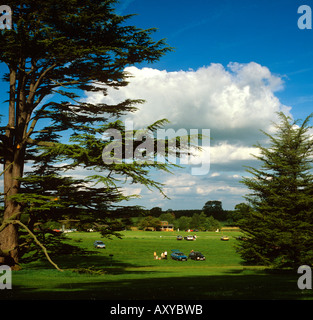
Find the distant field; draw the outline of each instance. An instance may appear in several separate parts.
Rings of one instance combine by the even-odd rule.
[[[223,234],[230,236],[230,241],[220,241],[221,233],[209,232],[197,232],[197,241],[175,240],[178,234],[185,236],[191,234],[186,232],[160,232],[126,231],[123,238],[110,240],[102,239],[98,233],[85,233],[77,232],[68,234],[68,242],[76,244],[88,251],[86,255],[76,256],[62,256],[54,259],[65,272],[59,272],[54,269],[45,261],[34,262],[24,266],[23,270],[13,273],[12,285],[13,289],[0,292],[0,299],[94,299],[127,300],[131,299],[150,300],[169,299],[173,300],[194,299],[208,300],[213,299],[312,299],[312,294],[310,290],[301,291],[297,287],[297,281],[298,275],[293,272],[273,272],[262,267],[250,266],[243,266],[241,259],[235,250],[235,237],[241,233],[237,231],[228,231]],[[206,261],[197,261],[189,260],[185,262],[181,262],[170,259],[171,249],[178,249],[188,255],[191,250],[200,251],[206,256]],[[153,254],[155,250],[159,256],[166,249],[168,253],[168,260],[153,260]],[[94,240],[105,240],[106,249],[93,249]],[[80,272],[73,272],[73,268]]]

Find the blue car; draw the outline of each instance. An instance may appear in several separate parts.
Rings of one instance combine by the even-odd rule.
[[[187,261],[188,257],[179,250],[175,249],[176,250],[170,250],[172,251],[171,256],[172,259],[180,261]]]

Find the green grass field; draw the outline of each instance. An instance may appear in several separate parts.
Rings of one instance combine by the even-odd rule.
[[[279,272],[256,266],[244,266],[240,257],[235,250],[237,232],[226,232],[230,237],[230,241],[220,241],[221,233],[209,232],[198,232],[196,241],[176,240],[177,232],[159,232],[125,231],[123,239],[104,240],[107,249],[93,249],[94,240],[103,240],[98,233],[83,233],[79,232],[68,234],[68,242],[79,246],[87,251],[86,255],[76,256],[61,256],[54,259],[64,271],[60,272],[56,270],[46,261],[33,262],[23,266],[22,270],[13,272],[12,281],[12,290],[0,290],[0,299],[95,299],[118,300],[192,300],[227,299],[309,299],[313,298],[311,290],[298,290],[297,281],[299,275],[294,272]],[[189,260],[185,262],[181,262],[170,259],[171,249],[179,249],[188,255],[191,250],[200,251],[206,256],[206,261],[197,261]],[[168,260],[157,260],[153,259],[154,250],[159,255],[167,249],[168,254]],[[188,235],[182,231],[181,235]]]

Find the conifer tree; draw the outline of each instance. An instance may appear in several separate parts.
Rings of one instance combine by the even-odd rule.
[[[87,187],[82,188],[81,181],[71,181],[81,192],[81,199],[92,205],[99,204],[99,198],[105,193],[104,202],[111,203],[122,200],[123,196],[115,184],[116,175],[120,175],[135,183],[141,183],[161,189],[161,186],[147,177],[151,165],[141,166],[123,164],[104,168],[101,154],[104,143],[99,137],[107,127],[119,126],[116,120],[122,115],[136,110],[136,106],[142,100],[125,100],[115,105],[86,103],[81,98],[81,92],[101,92],[106,96],[108,87],[120,88],[127,85],[127,75],[124,71],[125,67],[139,63],[156,61],[170,49],[164,40],[154,41],[152,37],[155,29],[143,30],[127,24],[132,15],[122,16],[115,13],[116,0],[48,0],[44,1],[24,0],[9,0],[5,2],[12,10],[12,28],[0,30],[0,62],[6,64],[8,72],[3,76],[8,85],[8,99],[7,126],[1,128],[0,142],[1,160],[4,166],[4,208],[3,221],[19,221],[22,212],[28,208],[28,213],[46,212],[60,204],[62,197],[56,202],[48,201],[57,189],[52,192],[51,184],[54,180],[62,196],[61,180],[57,178],[59,161],[69,161],[60,169],[74,169],[80,166],[93,170],[107,171],[104,175],[94,174],[94,178],[105,185],[95,197],[83,195],[83,191],[88,192]],[[0,262],[17,266],[19,257],[18,224],[8,223],[0,233]],[[24,186],[29,186],[28,193],[21,192],[26,161],[34,161],[47,159],[45,166],[41,166],[42,172],[38,172],[24,181]],[[50,179],[50,187],[45,190],[40,189],[43,184],[47,184],[45,179]],[[63,192],[70,181],[63,179]],[[63,141],[67,135],[71,137],[69,142]],[[167,171],[167,165],[158,167]],[[151,130],[162,123],[157,123]]]
[[[289,117],[280,112],[280,123],[275,125],[276,131],[274,135],[264,133],[269,139],[270,143],[269,147],[256,144],[260,151],[260,155],[255,157],[262,162],[260,168],[249,167],[247,171],[253,177],[245,177],[242,182],[252,191],[247,197],[251,205],[250,209],[244,212],[244,217],[241,221],[240,228],[244,231],[245,235],[240,242],[239,251],[246,262],[255,264],[272,265],[279,267],[297,267],[304,264],[312,265],[313,259],[313,177],[312,173],[313,151],[312,127],[309,123],[311,116],[307,117],[304,121],[294,121]]]

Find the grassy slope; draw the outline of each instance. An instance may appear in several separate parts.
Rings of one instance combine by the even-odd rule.
[[[95,250],[92,245],[95,240],[101,239],[98,233],[74,233],[69,235],[69,242],[78,244],[85,249],[90,250],[90,254],[83,256],[63,256],[56,259],[59,266],[65,270],[61,273],[53,269],[45,262],[38,262],[27,265],[23,270],[13,273],[13,290],[0,291],[0,299],[109,299],[113,300],[130,299],[221,299],[310,299],[312,295],[311,291],[307,290],[302,291],[297,288],[297,274],[268,272],[264,268],[242,266],[240,257],[236,253],[234,248],[236,232],[227,232],[231,239],[225,243],[219,239],[221,235],[213,232],[198,232],[196,241],[176,241],[177,232],[133,232],[124,232],[124,239],[104,240],[108,248]],[[165,260],[153,260],[153,254],[155,250],[159,256],[162,251],[167,250],[169,256],[172,249],[179,249],[187,255],[191,250],[200,251],[206,256],[207,261],[195,261],[179,262],[171,259]],[[74,273],[69,269],[78,268],[90,268],[100,272],[100,275]],[[111,262],[110,254],[114,255]],[[182,231],[183,236],[188,234]]]

